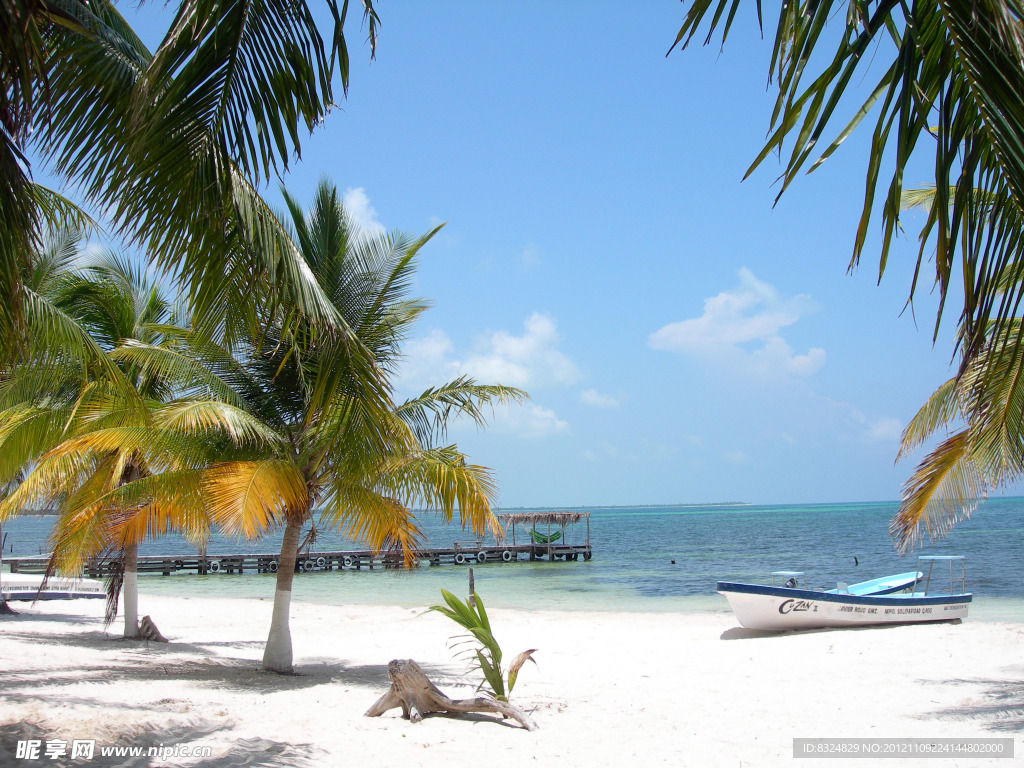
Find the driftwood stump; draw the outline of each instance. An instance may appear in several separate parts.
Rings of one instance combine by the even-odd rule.
[[[488,696],[459,700],[450,699],[433,684],[414,660],[396,660],[388,662],[388,675],[392,682],[391,689],[364,713],[368,717],[376,717],[393,708],[401,707],[403,717],[417,723],[426,715],[434,713],[449,715],[478,712],[497,713],[515,720],[531,732],[538,727],[526,713],[514,706]]]

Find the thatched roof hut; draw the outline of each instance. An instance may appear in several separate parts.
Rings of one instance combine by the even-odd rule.
[[[544,512],[530,512],[502,513],[497,515],[499,522],[505,527],[512,525],[533,525],[540,524],[567,525],[576,523],[585,518],[589,518],[589,513],[569,511],[546,511]]]
[[[562,534],[557,532],[552,536],[552,529],[554,528],[564,532],[566,527],[582,521],[586,522],[584,546],[589,547],[589,512],[567,511],[546,511],[542,512],[519,512],[498,514],[497,517],[504,531],[505,538],[511,533],[512,543],[516,544],[515,526],[525,526],[532,529],[531,537],[535,543],[542,543],[546,540],[537,536],[539,529],[546,530],[551,539],[547,542],[550,553],[550,545],[560,538]],[[565,543],[564,538],[560,544]]]

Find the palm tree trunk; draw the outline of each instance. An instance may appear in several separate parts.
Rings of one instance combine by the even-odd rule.
[[[287,674],[293,671],[293,657],[289,621],[292,586],[295,569],[297,548],[301,531],[303,516],[289,515],[286,522],[279,559],[271,627],[265,649],[262,665],[264,670]]]
[[[137,566],[138,548],[137,544],[133,543],[125,546],[123,581],[123,593],[124,628],[123,637],[134,639],[139,636],[138,615],[138,595]]]

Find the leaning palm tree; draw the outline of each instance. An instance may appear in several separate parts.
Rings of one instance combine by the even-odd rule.
[[[196,432],[174,422],[182,403],[165,404],[171,394],[167,382],[150,372],[108,360],[112,352],[129,339],[159,345],[162,330],[173,316],[171,303],[141,269],[108,253],[84,268],[74,264],[76,236],[65,234],[54,239],[55,246],[37,255],[24,282],[31,341],[48,334],[53,323],[69,331],[63,344],[29,344],[36,353],[11,370],[0,387],[0,472],[5,477],[29,469],[0,507],[0,520],[28,506],[42,503],[57,506],[60,516],[52,537],[51,571],[78,575],[87,557],[113,551],[120,568],[111,584],[108,620],[113,618],[123,583],[125,637],[137,636],[137,536],[134,529],[118,527],[117,523],[154,504],[152,498],[128,508],[118,500],[118,489],[186,461],[184,448]],[[66,353],[76,344],[94,347],[107,364],[98,366],[94,357]],[[188,532],[198,537],[205,532],[202,516],[189,518]],[[68,363],[85,360],[85,369]]]
[[[286,193],[289,215],[279,223],[293,233],[295,253],[351,333],[342,335],[304,316],[294,304],[266,305],[260,337],[233,351],[201,334],[182,335],[178,346],[126,345],[116,357],[190,385],[195,391],[215,392],[259,420],[263,430],[275,436],[236,458],[229,455],[203,473],[203,495],[213,523],[229,533],[255,540],[274,528],[283,528],[272,621],[263,659],[264,669],[289,673],[294,663],[288,616],[301,531],[319,509],[319,526],[342,530],[377,551],[396,550],[412,565],[421,535],[410,507],[434,509],[445,519],[455,518],[479,531],[498,525],[490,509],[495,487],[488,469],[471,464],[457,446],[443,443],[448,422],[464,415],[482,426],[488,404],[520,401],[527,395],[519,390],[461,378],[400,404],[380,399],[399,363],[401,343],[427,304],[407,297],[417,253],[435,232],[414,239],[400,234],[366,236],[357,232],[334,187],[322,182],[309,215]]]

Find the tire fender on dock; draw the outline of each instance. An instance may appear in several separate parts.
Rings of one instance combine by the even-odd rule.
[[[278,570],[278,562],[275,560],[271,560],[267,566],[267,570],[271,573],[276,573]]]
[[[482,550],[478,552],[476,558],[478,563],[486,563],[488,559],[488,553]]]
[[[303,561],[303,571],[312,571],[314,568],[314,563],[312,559],[307,558],[307,559]]]
[[[220,572],[222,568],[219,560],[211,560],[208,565],[208,572],[212,573],[216,573]]]
[[[464,564],[466,561],[465,555],[461,553],[456,553],[454,557],[454,562],[460,565]]]
[[[351,568],[354,564],[352,556],[345,555],[343,559],[343,565],[347,568]]]
[[[501,558],[505,562],[511,562],[514,558],[513,554],[510,550],[506,550],[502,552]]]
[[[316,559],[316,565],[319,569],[325,567],[326,563],[326,559],[322,556],[318,556]]]

